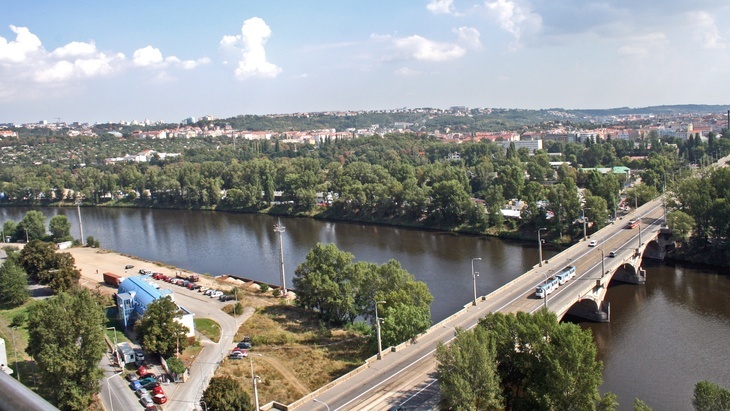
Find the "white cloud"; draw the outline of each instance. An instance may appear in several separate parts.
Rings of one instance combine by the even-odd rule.
[[[87,54],[88,58],[78,58],[74,60],[60,60],[55,62],[48,60],[37,63],[39,67],[33,74],[33,78],[36,82],[43,83],[61,82],[73,79],[78,79],[95,77],[107,75],[121,69],[125,56],[121,53],[109,56],[100,52],[96,52],[92,54]]]
[[[637,56],[646,55],[655,50],[665,45],[667,41],[667,38],[665,34],[660,32],[656,32],[640,36],[636,36],[629,39],[629,43],[622,46],[617,50],[618,54],[632,56]]]
[[[155,48],[150,45],[145,47],[134,51],[132,60],[134,65],[138,67],[148,67],[162,64],[164,61],[161,51],[157,48]]]
[[[31,55],[43,51],[40,39],[25,27],[17,27],[11,24],[10,28],[16,35],[15,41],[8,41],[4,38],[0,36],[0,63],[22,63],[29,59]]]
[[[390,38],[390,36],[374,36],[371,38],[382,39],[391,39],[393,45],[401,58],[425,61],[440,62],[453,60],[461,57],[467,52],[464,48],[456,44],[433,41],[417,35],[413,35],[405,38]]]
[[[516,39],[511,48],[518,48],[520,39],[525,33],[536,32],[542,27],[542,19],[540,15],[532,11],[528,4],[520,5],[517,1],[509,0],[494,0],[483,3],[488,14],[501,28],[509,33]]]
[[[190,70],[198,67],[199,66],[208,64],[212,61],[206,57],[195,60],[182,60],[175,56],[163,57],[161,50],[150,45],[137,50],[133,54],[133,64],[138,67],[147,67],[164,68],[170,66],[179,67],[186,70]]]
[[[83,57],[92,56],[96,54],[97,50],[94,43],[77,42],[75,41],[58,48],[51,53],[52,56],[60,59],[76,57]]]
[[[281,68],[272,63],[267,60],[266,53],[264,46],[271,34],[271,30],[264,20],[258,17],[254,17],[244,21],[242,26],[240,35],[225,35],[220,42],[220,47],[226,52],[236,55],[237,65],[235,72],[236,77],[241,80],[245,80],[251,78],[275,78],[282,72]]]
[[[482,45],[480,39],[480,32],[476,28],[468,27],[461,27],[453,29],[453,32],[456,33],[460,43],[471,49],[476,50],[482,50]]]
[[[416,76],[421,74],[421,72],[410,68],[408,67],[402,67],[395,70],[395,74],[408,77],[409,76]]]
[[[458,15],[454,8],[453,4],[453,0],[433,0],[427,4],[426,9],[435,14],[439,14]]]
[[[699,11],[690,13],[690,21],[696,21],[695,38],[701,45],[704,49],[724,49],[726,45],[716,24],[714,17],[705,11]]]

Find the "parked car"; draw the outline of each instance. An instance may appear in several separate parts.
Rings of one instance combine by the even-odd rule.
[[[207,287],[203,287],[201,286],[198,290],[198,292],[200,292],[204,294],[210,289]]]
[[[250,341],[242,341],[237,344],[237,348],[244,349],[249,349],[253,346],[252,345]]]
[[[212,298],[217,298],[223,295],[223,292],[221,291],[215,291],[210,294],[211,299]]]
[[[231,295],[224,295],[226,294],[219,296],[219,300],[223,302],[230,301],[235,299],[235,296]]]
[[[130,373],[126,375],[126,379],[131,383],[132,381],[136,381],[138,380],[137,376],[133,373]]]
[[[142,386],[138,380],[135,380],[130,383],[130,388],[135,392],[141,388],[142,388]]]
[[[245,350],[235,350],[235,349],[230,353],[229,358],[234,359],[242,359],[248,356],[247,351]]]
[[[152,273],[152,271],[147,269],[143,269],[145,268],[139,270],[139,274],[146,275],[151,275]]]
[[[140,386],[144,386],[150,383],[157,383],[157,379],[154,377],[146,377],[142,379],[141,379],[138,381],[140,385]]]
[[[165,394],[161,386],[157,385],[158,386],[154,386],[152,392],[155,395],[165,395]]]
[[[154,407],[154,403],[150,397],[151,396],[144,396],[140,398],[140,403],[146,408],[150,407],[150,406]]]
[[[188,284],[187,288],[191,290],[197,290],[201,288],[201,286],[197,284],[193,283],[189,283],[191,284]]]
[[[159,280],[166,276],[164,276],[164,274],[157,272],[156,272],[151,276],[155,279]]]
[[[153,402],[159,404],[163,404],[167,402],[167,399],[165,395],[163,394],[158,394],[153,397],[152,396]]]
[[[149,392],[144,388],[140,388],[135,392],[138,397],[149,396]]]
[[[149,391],[154,391],[154,389],[160,387],[160,383],[156,381],[152,381],[142,385],[142,387],[148,390]]]
[[[137,372],[140,376],[141,377],[145,377],[149,373],[147,369],[144,365],[140,365]]]
[[[139,365],[143,365],[145,360],[145,357],[144,352],[140,351],[135,351],[135,359],[137,364]]]

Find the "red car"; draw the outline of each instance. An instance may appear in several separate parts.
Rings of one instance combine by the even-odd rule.
[[[158,385],[153,387],[152,392],[154,395],[158,395],[159,394],[164,396],[165,394],[161,386]]]
[[[138,373],[141,377],[145,377],[148,373],[148,372],[145,366],[140,366],[138,369]]]
[[[163,404],[167,402],[167,398],[166,397],[164,394],[157,394],[152,397],[154,403],[159,404]]]

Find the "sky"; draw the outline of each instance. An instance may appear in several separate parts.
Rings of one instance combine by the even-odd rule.
[[[457,106],[530,109],[638,107],[675,104],[730,104],[730,24],[730,3],[726,0],[388,0],[363,1],[321,0],[194,1],[0,0],[0,123],[55,122],[179,121],[209,115],[220,119],[236,115]]]

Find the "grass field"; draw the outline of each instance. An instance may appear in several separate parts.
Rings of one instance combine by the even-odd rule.
[[[256,313],[242,325],[233,341],[239,341],[245,336],[250,336],[253,344],[248,360],[238,360],[226,359],[216,372],[216,376],[228,375],[238,379],[243,378],[245,387],[252,396],[251,363],[253,363],[254,373],[262,378],[258,386],[260,403],[265,404],[274,400],[284,403],[290,403],[361,365],[367,357],[373,355],[375,349],[370,345],[368,336],[357,332],[329,327],[318,320],[312,313],[291,305],[275,304],[276,300],[272,298],[272,304],[258,308]]]
[[[206,318],[194,318],[195,329],[216,343],[219,342],[221,335],[221,328],[219,324],[213,320]]]

